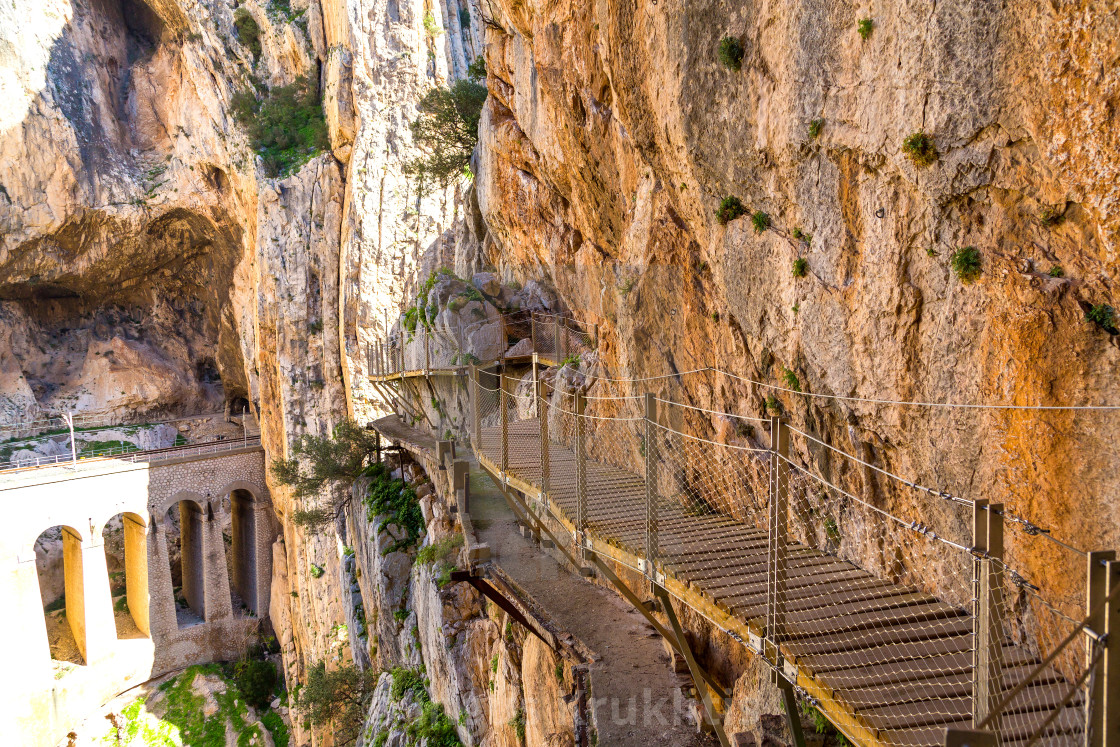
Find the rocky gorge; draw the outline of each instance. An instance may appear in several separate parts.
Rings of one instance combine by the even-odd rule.
[[[845,489],[887,512],[912,513],[925,505],[878,471],[975,499],[991,499],[1054,537],[1090,550],[1118,546],[1115,411],[1013,408],[1116,404],[1120,141],[1120,16],[1107,0],[994,4],[916,0],[893,4],[615,0],[15,0],[0,7],[0,423],[13,425],[74,411],[133,425],[210,412],[252,413],[270,463],[289,457],[302,436],[326,436],[347,418],[365,424],[392,407],[367,380],[371,345],[404,331],[407,309],[423,309],[435,330],[454,330],[514,309],[563,312],[596,329],[596,346],[565,386],[594,393],[597,380],[665,377],[657,393],[704,409],[765,416],[773,412],[871,466],[831,467],[823,448],[804,448]],[[463,744],[578,744],[577,670],[460,585],[440,586],[439,566],[416,557],[454,536],[446,489],[434,466],[408,462],[395,475],[416,489],[426,527],[413,548],[389,550],[396,536],[355,497],[329,531],[310,532],[292,518],[311,503],[276,481],[269,484],[281,533],[274,547],[271,619],[286,693],[306,684],[320,663],[353,665],[376,676],[375,695],[357,738],[368,744],[404,744],[453,732]],[[442,187],[414,177],[414,123],[426,93],[468,78],[475,60],[484,60],[486,94],[468,174]],[[776,692],[733,639],[685,615],[701,656],[734,692],[728,726],[764,744],[785,740]],[[1067,602],[1061,612],[1081,617],[1082,561],[1008,531],[1008,562]],[[444,381],[404,392],[413,416],[439,437],[462,435],[470,413],[462,388]],[[853,514],[832,517],[852,556],[901,578],[925,571],[921,552],[888,550]],[[764,435],[743,433],[718,416],[693,412],[672,425],[722,444],[769,446]],[[284,714],[293,744],[332,746],[346,741],[295,709]],[[512,341],[475,339],[479,360]],[[304,118],[266,127],[266,118],[286,107]],[[324,499],[345,501],[352,486],[337,484]]]

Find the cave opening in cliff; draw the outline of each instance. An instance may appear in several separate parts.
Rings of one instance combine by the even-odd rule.
[[[138,0],[120,0],[120,13],[125,25],[129,65],[148,59],[153,55],[163,37],[165,25],[158,15],[145,3]]]
[[[86,660],[86,625],[82,547],[83,541],[79,532],[72,527],[60,525],[43,531],[36,540],[36,568],[44,610],[44,617],[51,659],[84,666]]]
[[[207,526],[203,507],[195,500],[183,499],[168,509],[165,526],[177,525],[178,532],[167,539],[177,623],[180,629],[204,622],[206,616],[205,593],[205,570],[204,533]]]
[[[125,512],[116,515],[107,522],[102,532],[102,538],[113,608],[117,639],[150,638],[147,550],[147,522],[135,513]]]

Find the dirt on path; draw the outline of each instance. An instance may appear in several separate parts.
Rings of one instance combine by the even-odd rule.
[[[490,545],[492,559],[547,612],[555,622],[594,651],[599,658],[590,665],[591,696],[589,700],[599,745],[645,747],[701,747],[719,743],[698,733],[690,714],[692,702],[683,695],[691,680],[672,671],[671,662],[656,631],[619,596],[570,572],[529,539],[521,535],[514,515],[491,480],[473,461],[470,476],[470,513],[480,540]]]

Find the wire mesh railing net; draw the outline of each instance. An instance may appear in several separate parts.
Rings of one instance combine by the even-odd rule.
[[[472,433],[475,449],[494,462],[501,459],[501,425],[499,376],[480,370],[476,370],[477,378],[472,381],[472,392],[474,399],[472,406],[474,417]]]
[[[666,426],[652,424],[648,441],[652,462],[651,489],[656,498],[656,556],[667,572],[699,585],[733,611],[748,608],[756,601],[754,591],[765,582],[770,470],[770,456],[765,450],[744,444],[724,443],[693,436]]]

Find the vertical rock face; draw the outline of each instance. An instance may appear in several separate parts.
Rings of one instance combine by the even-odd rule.
[[[969,498],[989,498],[1084,548],[1116,546],[1115,419],[1111,414],[884,406],[866,399],[954,403],[1071,404],[1115,402],[1116,336],[1084,319],[1091,305],[1113,304],[1120,231],[1116,210],[1117,130],[1111,105],[1120,84],[1114,58],[1116,21],[1103,2],[1057,6],[910,2],[873,21],[866,40],[856,30],[864,10],[854,5],[810,8],[796,4],[731,7],[717,3],[525,3],[497,0],[487,6],[486,47],[490,96],[482,119],[478,201],[493,241],[488,259],[519,280],[550,280],[577,318],[600,325],[600,355],[619,375],[644,376],[715,366],[775,387],[789,370],[806,392],[864,399],[806,398],[711,374],[691,375],[667,392],[708,408],[763,416],[765,397],[774,395],[793,424],[881,469]],[[936,505],[866,468],[845,469],[833,461],[833,476],[845,489],[899,515],[934,517],[968,543],[970,528]],[[1072,600],[1085,572],[1077,557],[1009,529],[1010,562]],[[893,570],[901,563],[861,526],[839,527],[868,567]],[[980,251],[982,276],[968,285],[950,269],[953,253],[970,246]],[[904,153],[903,140],[920,131],[932,138],[937,160],[920,167]],[[745,51],[739,70],[721,64],[716,51],[723,37],[736,37]],[[726,424],[701,416],[683,424],[692,432],[727,438]],[[715,211],[727,196],[739,197],[747,213],[721,226]],[[770,226],[752,227],[755,211],[767,213]],[[800,454],[830,470],[825,454]],[[798,257],[807,261],[803,277],[792,268]]]

